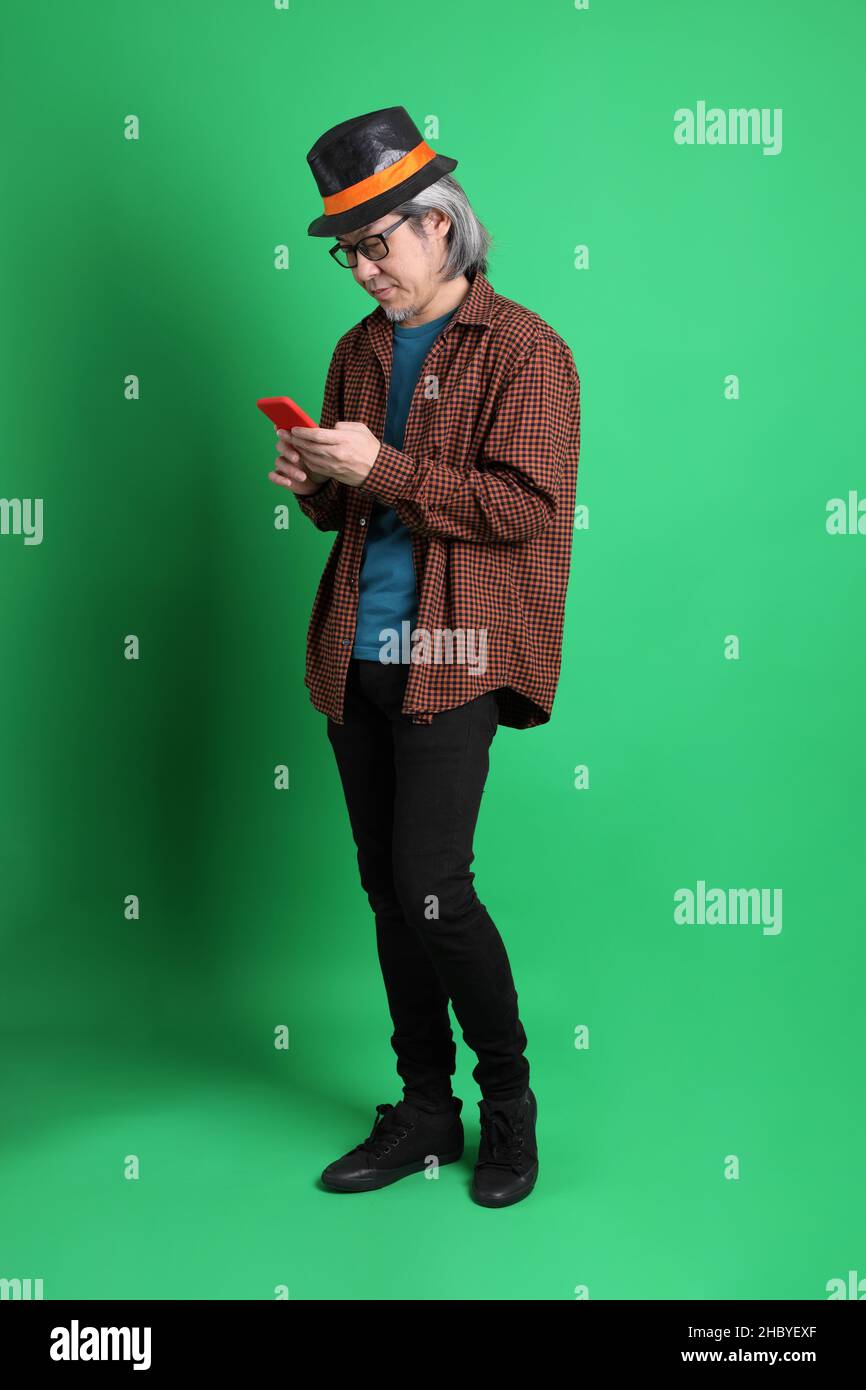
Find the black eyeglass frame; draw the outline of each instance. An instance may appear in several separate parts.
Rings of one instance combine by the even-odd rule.
[[[351,246],[336,245],[329,248],[329,253],[341,268],[357,268],[357,251],[367,243],[378,240],[384,242],[385,248],[381,256],[369,256],[365,251],[361,252],[365,259],[377,261],[383,259],[387,256],[389,249],[386,238],[390,236],[412,214],[405,214],[389,227],[382,232],[370,234]],[[337,257],[340,252],[347,255],[351,252],[356,254],[355,266],[338,261]]]

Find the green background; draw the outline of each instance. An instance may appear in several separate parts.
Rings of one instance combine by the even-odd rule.
[[[7,6],[1,92],[3,157],[2,497],[43,497],[44,540],[0,535],[0,1278],[43,1278],[46,1299],[826,1299],[826,1281],[866,1271],[863,1111],[865,535],[828,536],[827,499],[864,490],[861,343],[863,172],[859,162],[864,10],[857,2],[402,5],[375,16],[344,0]],[[323,719],[303,684],[306,626],[332,538],[269,481],[272,429],[254,408],[260,394],[290,394],[315,414],[336,339],[370,307],[306,225],[322,210],[305,152],[327,127],[360,112],[405,104],[424,134],[426,117],[495,242],[488,274],[498,292],[538,311],[574,351],[584,413],[576,531],[561,680],[551,724],[498,733],[476,838],[476,887],[509,947],[538,1097],[541,1176],[532,1198],[504,1212],[475,1207],[467,1188],[478,1143],[474,1057],[460,1040],[455,1092],[464,1098],[464,1162],[376,1193],[342,1198],[317,1186],[322,1167],[369,1133],[376,1103],[399,1097],[371,919]],[[783,929],[676,925],[673,893],[698,882],[784,890]],[[707,105],[783,108],[783,147],[677,147],[673,111]],[[291,501],[289,531],[274,529],[274,506]],[[123,139],[124,117],[141,118],[141,140]],[[140,376],[141,400],[124,399],[124,377]],[[590,269],[573,268],[574,246],[590,246]],[[125,895],[140,894],[140,921],[123,914]],[[274,247],[289,246],[290,269],[274,269]],[[142,657],[128,661],[123,639],[138,634]]]

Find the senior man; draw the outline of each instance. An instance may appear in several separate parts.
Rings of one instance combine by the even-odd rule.
[[[549,721],[559,673],[579,452],[580,382],[569,346],[538,314],[495,292],[486,275],[490,238],[451,172],[458,162],[430,148],[403,106],[354,117],[328,130],[306,155],[325,205],[308,234],[336,239],[329,253],[378,304],[336,344],[328,372],[319,427],[277,432],[278,457],[269,478],[296,493],[300,508],[320,530],[338,532],[316,594],[307,639],[306,683],[313,705],[326,716],[357,851],[360,880],[372,909],[403,1098],[379,1106],[371,1134],[322,1172],[324,1186],[340,1192],[373,1191],[430,1165],[454,1162],[463,1155],[462,1101],[451,1094],[456,1054],[448,1002],[477,1061],[472,1074],[480,1089],[480,1143],[470,1193],[483,1206],[504,1207],[530,1195],[538,1174],[537,1111],[510,963],[501,936],[474,888],[473,838],[497,726],[527,729]]]

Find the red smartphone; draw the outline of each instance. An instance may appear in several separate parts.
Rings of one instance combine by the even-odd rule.
[[[316,422],[291,399],[284,396],[261,398],[257,400],[257,406],[279,429],[290,430],[294,427],[309,427],[316,428]]]

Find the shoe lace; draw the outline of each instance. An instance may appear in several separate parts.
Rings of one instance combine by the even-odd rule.
[[[376,1158],[381,1158],[398,1144],[415,1127],[414,1122],[410,1120],[391,1103],[376,1105],[377,1118],[368,1137],[351,1152],[365,1150]]]
[[[512,1120],[507,1114],[482,1102],[480,1110],[481,1138],[481,1151],[479,1155],[479,1165],[497,1167],[519,1171],[524,1154],[526,1112],[522,1111]]]

